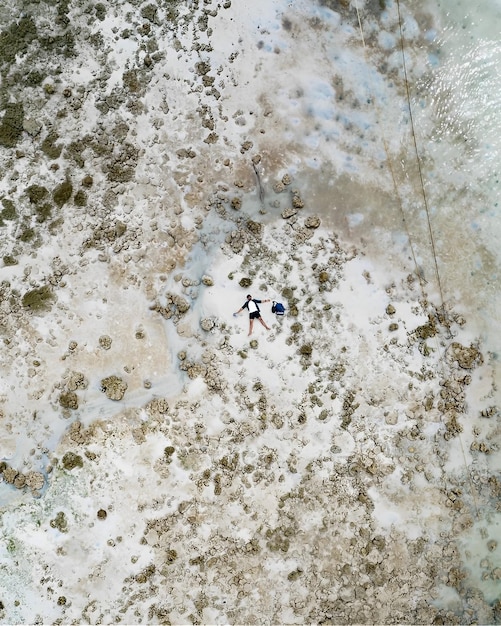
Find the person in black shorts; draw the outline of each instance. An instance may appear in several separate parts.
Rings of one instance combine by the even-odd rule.
[[[234,314],[235,316],[246,308],[249,312],[249,336],[252,334],[254,321],[256,319],[268,330],[270,330],[270,326],[269,328],[264,321],[261,316],[260,311],[258,304],[271,301],[269,299],[261,300],[257,299],[253,299],[251,295],[249,294],[246,301],[238,311]]]

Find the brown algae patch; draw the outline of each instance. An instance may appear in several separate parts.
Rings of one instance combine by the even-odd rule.
[[[128,386],[127,383],[120,378],[114,375],[108,377],[101,380],[101,390],[105,393],[107,398],[116,401],[118,401],[122,399]]]

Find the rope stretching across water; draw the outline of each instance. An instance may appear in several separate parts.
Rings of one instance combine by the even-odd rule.
[[[442,285],[438,266],[434,236],[431,221],[429,208],[421,164],[421,160],[418,149],[414,121],[412,110],[409,85],[405,55],[402,20],[400,5],[400,0],[396,0],[397,7],[403,68],[407,102],[409,113],[414,148],[424,206],[427,218],[427,223],[434,263],[435,272],[440,295],[442,311],[444,317],[444,321],[450,336],[450,326],[444,300]]]
[[[425,210],[426,212],[428,228],[431,246],[433,254],[436,277],[441,300],[442,311],[444,318],[444,323],[448,331],[449,338],[452,338],[449,321],[445,305],[440,275],[437,261],[435,244],[428,203],[419,153],[416,136],[411,103],[408,77],[405,56],[405,51],[403,33],[402,19],[400,7],[400,0],[396,0],[398,15],[402,59],[408,107],[411,125],[414,148]],[[479,511],[477,503],[476,493],[467,461],[463,442],[459,432],[458,437],[464,464],[477,517],[479,517]]]
[[[409,112],[413,142],[419,176],[420,185],[427,219],[428,230],[434,262],[434,266],[444,322],[448,332],[448,339],[452,338],[449,319],[445,306],[442,286],[436,253],[435,241],[432,227],[428,202],[418,147],[412,110],[405,54],[402,17],[400,7],[400,0],[396,0],[398,16],[400,40],[407,104]],[[395,176],[387,143],[383,132],[383,141],[395,192],[399,205],[410,246],[417,276],[419,278],[423,299],[427,299],[422,277],[417,263],[411,236],[407,223]],[[460,434],[458,434],[463,460],[477,517],[479,517],[479,512],[475,490],[468,465],[463,443]],[[362,43],[365,54],[367,50],[364,37],[361,18],[357,1],[355,0],[355,5]],[[440,361],[442,373],[445,379],[443,356],[441,356]]]
[[[427,315],[428,294],[426,293],[425,284],[426,282],[417,262],[414,244],[406,217],[395,173],[392,162],[392,157],[389,151],[388,144],[385,136],[384,125],[382,125],[381,131],[384,148],[393,185],[395,195],[401,215],[402,222],[404,226],[409,244],[416,275],[419,281],[422,298],[421,304],[424,315]],[[369,62],[363,31],[362,21],[357,1],[355,0],[355,4],[363,49],[368,62]],[[410,108],[410,103],[408,86],[407,81],[407,74],[405,74],[406,78],[407,96],[408,107]],[[438,343],[438,338],[435,338],[437,352],[441,352]],[[377,112],[378,110],[376,99],[372,98]],[[444,357],[440,357],[443,374],[445,375],[442,359]],[[414,142],[417,150],[416,139],[414,133]],[[422,185],[423,192],[424,194],[424,185]],[[442,300],[442,308],[443,306],[443,298]]]

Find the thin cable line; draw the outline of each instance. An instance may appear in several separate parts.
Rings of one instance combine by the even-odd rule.
[[[399,0],[397,1],[400,36],[406,91],[407,101],[410,117],[413,140],[424,204],[426,211],[428,228],[435,265],[435,270],[441,301],[445,325],[449,334],[449,338],[452,338],[444,301],[442,288],[436,255],[435,245],[429,212],[417,142],[412,112],[408,79],[406,67],[401,14]],[[383,128],[382,130],[384,146],[395,193],[408,239],[415,268],[420,284],[423,300],[427,301],[427,294],[418,267],[411,235],[405,215],[390,155]],[[475,489],[467,461],[463,442],[459,432],[458,437],[464,465],[477,518],[479,517],[479,512]],[[355,5],[363,48],[366,55],[367,50],[363,33],[362,21],[356,0]],[[446,378],[444,359],[445,353],[438,358],[444,380]],[[437,336],[436,341],[438,354],[441,354]],[[422,303],[423,313],[427,311]]]
[[[400,211],[402,220],[410,247],[416,275],[419,280],[423,301],[427,301],[428,299],[424,286],[425,281],[421,274],[417,261],[413,242],[406,218],[394,170],[392,163],[392,159],[389,150],[384,131],[384,127],[382,127],[383,143],[394,190],[394,191]],[[361,38],[365,54],[367,55],[367,49],[364,36],[362,22],[358,6],[358,2],[355,2],[355,6],[357,15]],[[423,310],[426,314],[426,310],[423,304]]]
[[[419,282],[422,297],[421,306],[424,315],[427,316],[428,312],[426,306],[428,302],[428,295],[425,288],[425,283],[427,282],[424,278],[417,262],[415,248],[406,217],[397,181],[384,131],[384,125],[382,125],[381,132],[388,165],[392,180],[394,192],[401,215],[402,222],[405,230],[411,251],[412,260],[414,264],[415,272]],[[355,3],[360,33],[365,55],[367,58],[367,49],[363,32],[362,21],[358,6],[358,2]],[[445,368],[443,364],[443,356],[441,352],[438,337],[435,337],[434,343],[439,359],[443,375],[445,379]],[[377,105],[374,97],[375,108],[377,112]]]
[[[412,110],[408,77],[405,56],[405,51],[403,33],[402,19],[400,7],[400,0],[396,1],[397,6],[401,49],[405,83],[408,108],[409,112],[414,148],[425,210],[427,218],[427,222],[430,240],[434,261],[435,270],[438,287],[440,295],[444,323],[448,332],[448,339],[452,339],[449,320],[445,306],[442,285],[439,272],[434,238],[427,197],[424,184],[424,180],[419,153]],[[470,487],[470,492],[477,517],[480,518],[476,495],[476,491],[472,479],[470,469],[468,465],[461,434],[457,433],[462,455],[467,479]],[[441,358],[441,363],[443,368],[443,362]]]
[[[425,284],[427,282],[424,278],[417,262],[414,244],[408,224],[399,190],[397,181],[384,131],[384,125],[382,123],[381,132],[389,170],[391,175],[395,195],[411,251],[412,259],[414,264],[415,272],[419,282],[422,299],[420,303],[424,315],[429,317],[427,308],[428,302],[428,295],[426,291]],[[446,369],[444,363],[444,359],[445,353],[442,353],[438,335],[435,335],[433,340],[438,358],[438,367],[440,368],[443,378],[446,379]],[[361,16],[358,7],[358,2],[355,1],[355,5],[364,53],[368,62],[367,48],[364,37]],[[375,98],[372,98],[375,105],[376,112],[379,112]],[[450,333],[448,325],[447,327]]]
[[[358,22],[361,36],[362,42],[365,51],[366,48],[361,19],[358,7],[358,2],[355,2],[355,6],[357,14]]]
[[[435,244],[427,197],[424,184],[424,180],[419,153],[412,110],[408,77],[406,64],[402,22],[400,7],[400,0],[397,0],[397,4],[401,49],[407,101],[410,119],[413,142],[425,210],[427,218],[428,231],[434,260],[435,272],[439,291],[444,322],[448,332],[448,339],[452,339],[452,334],[450,328],[449,318],[445,306],[441,279],[438,267]],[[479,512],[476,495],[476,491],[474,487],[466,457],[464,446],[460,433],[458,433],[458,438],[468,481],[470,486],[470,491],[477,516],[479,518]],[[442,368],[442,372],[445,378],[443,358],[441,356],[440,361]]]
[[[400,36],[400,41],[406,93],[408,107],[414,148],[420,183],[427,220],[427,224],[434,262],[435,272],[440,296],[444,322],[449,334],[449,338],[452,338],[448,316],[445,307],[442,284],[439,271],[436,250],[427,197],[425,189],[424,180],[421,164],[421,159],[419,153],[412,110],[408,77],[405,56],[402,20],[400,8],[400,0],[397,0],[397,6]]]

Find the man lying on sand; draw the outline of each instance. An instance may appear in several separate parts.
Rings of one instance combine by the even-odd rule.
[[[263,326],[268,330],[270,330],[270,326],[269,328],[264,321],[261,316],[260,311],[258,304],[271,301],[269,299],[261,300],[257,299],[253,299],[251,295],[248,293],[246,302],[242,306],[234,315],[235,316],[239,313],[244,309],[248,309],[249,313],[249,331],[248,335],[251,336],[253,329],[254,319],[258,319]]]

